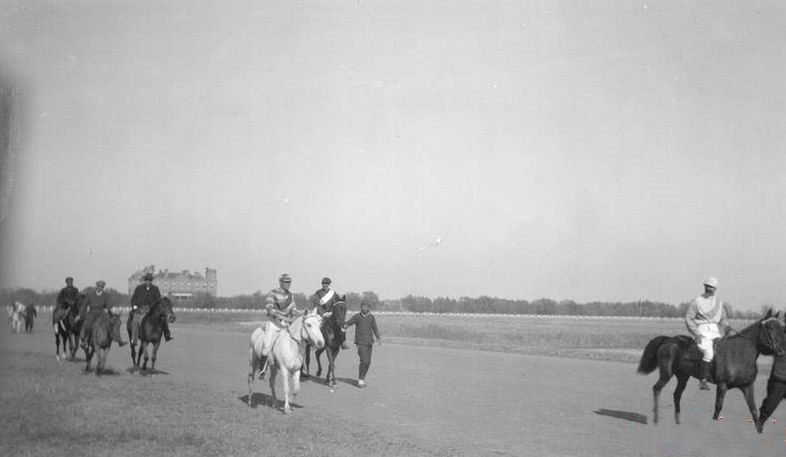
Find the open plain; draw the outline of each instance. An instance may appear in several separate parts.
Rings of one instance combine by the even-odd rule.
[[[0,454],[8,456],[43,455],[137,455],[141,448],[150,455],[179,456],[311,455],[342,456],[356,455],[677,456],[781,456],[786,454],[786,415],[782,405],[760,436],[751,425],[741,393],[732,390],[727,396],[722,421],[711,421],[714,392],[700,392],[694,379],[684,394],[682,425],[674,425],[671,395],[675,382],[670,382],[661,398],[661,423],[653,425],[651,389],[657,375],[642,376],[635,373],[635,347],[625,347],[627,334],[648,338],[657,334],[682,333],[679,321],[627,321],[489,318],[481,319],[379,315],[384,344],[376,347],[366,389],[355,388],[357,357],[354,349],[340,353],[337,364],[338,387],[332,390],[314,377],[305,381],[291,416],[270,405],[267,382],[256,382],[252,408],[246,407],[247,339],[254,324],[215,316],[208,319],[182,314],[174,328],[175,341],[161,345],[156,373],[141,375],[130,370],[129,348],[113,347],[108,357],[109,375],[84,374],[81,350],[78,362],[56,362],[53,339],[43,314],[33,334],[11,334],[6,326],[0,333],[0,420]],[[523,346],[539,348],[532,335],[543,341],[557,341],[582,333],[584,348],[568,348],[575,342],[540,344],[559,356],[534,355]],[[756,388],[757,405],[762,401],[769,369],[769,358],[762,356]],[[505,330],[496,338],[472,342],[472,335],[490,333],[492,328]],[[519,346],[508,336],[510,332],[521,334]],[[461,344],[451,344],[452,337],[470,339]],[[494,346],[504,339],[508,346]],[[610,326],[615,337],[607,336]]]

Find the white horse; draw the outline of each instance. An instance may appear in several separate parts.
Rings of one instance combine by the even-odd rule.
[[[300,371],[303,364],[306,342],[320,348],[324,347],[324,341],[320,327],[323,319],[314,308],[309,312],[297,318],[286,329],[281,329],[272,347],[268,358],[269,384],[274,405],[277,404],[275,388],[275,382],[278,371],[282,372],[283,376],[284,400],[284,413],[291,413],[290,401],[300,392]],[[251,407],[253,384],[263,367],[263,359],[261,352],[264,330],[259,327],[253,331],[250,339],[248,384],[249,388],[248,403]],[[290,395],[290,379],[292,383],[292,390]]]
[[[9,317],[9,323],[13,333],[20,333],[23,319],[23,314],[25,310],[25,306],[19,301],[15,301],[13,305],[6,306]]]

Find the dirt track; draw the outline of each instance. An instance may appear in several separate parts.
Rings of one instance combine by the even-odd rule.
[[[294,414],[304,414],[307,408],[338,411],[350,427],[362,422],[381,434],[392,429],[412,437],[427,446],[450,447],[465,455],[644,456],[682,455],[689,456],[783,456],[786,452],[785,405],[778,410],[762,436],[754,433],[742,396],[737,390],[728,393],[722,421],[711,421],[714,393],[699,392],[694,380],[683,396],[683,426],[673,424],[671,395],[674,381],[665,388],[661,403],[662,419],[658,427],[651,424],[651,388],[656,376],[637,376],[633,364],[526,356],[511,354],[387,344],[376,348],[366,390],[354,387],[357,359],[354,348],[340,355],[337,370],[339,385],[333,392],[320,382],[305,381]],[[157,368],[173,382],[205,385],[230,402],[239,402],[247,394],[246,377],[247,336],[243,333],[210,330],[200,326],[177,326],[174,342],[162,345]],[[0,343],[15,349],[54,354],[52,335],[39,326],[35,335],[9,335],[7,328],[1,333]],[[135,383],[146,379],[124,372],[131,359],[127,348],[112,348],[107,364]],[[769,368],[764,363],[757,384],[757,404],[761,401]],[[255,392],[269,394],[267,383],[256,383]]]

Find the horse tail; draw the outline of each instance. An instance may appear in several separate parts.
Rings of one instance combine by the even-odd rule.
[[[658,366],[658,350],[663,343],[671,337],[661,335],[654,338],[647,344],[642,355],[637,371],[639,374],[648,374],[654,371]]]

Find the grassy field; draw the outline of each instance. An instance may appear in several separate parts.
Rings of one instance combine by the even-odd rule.
[[[409,344],[520,353],[525,354],[633,362],[637,362],[646,343],[655,336],[665,335],[688,334],[683,321],[676,319],[651,320],[637,319],[596,319],[540,318],[525,316],[458,316],[381,314],[376,317],[384,340]],[[256,313],[189,313],[178,314],[178,323],[207,325],[213,328],[247,332],[250,325],[261,320],[263,315]],[[750,323],[743,321],[732,321],[732,325],[739,330]],[[353,333],[351,328],[347,334],[351,340]]]
[[[2,372],[0,397],[0,456],[136,456],[151,453],[159,456],[234,456],[269,455],[304,456],[353,456],[360,455],[393,456],[405,455],[428,456],[455,455],[451,452],[420,448],[405,437],[365,431],[363,426],[346,420],[338,421],[324,414],[293,414],[286,417],[273,408],[247,408],[244,397],[229,403],[218,398],[215,392],[199,386],[177,384],[163,377],[152,377],[140,382],[132,382],[127,373],[116,373],[101,377],[82,374],[83,363],[55,363],[53,357],[31,352],[13,351],[0,347],[0,365]],[[254,401],[262,401],[263,394],[255,392]]]

